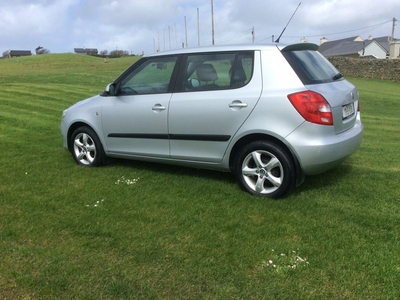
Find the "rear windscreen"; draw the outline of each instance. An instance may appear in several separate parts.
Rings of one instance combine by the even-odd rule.
[[[297,74],[304,85],[310,84],[314,84],[330,82],[340,79],[342,77],[338,70],[321,54],[317,51],[303,50],[293,51],[286,51],[282,52],[283,55]]]

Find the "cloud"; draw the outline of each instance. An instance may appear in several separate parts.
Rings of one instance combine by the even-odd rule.
[[[30,49],[34,48],[40,44],[51,43],[53,44],[58,41],[62,42],[61,36],[67,33],[67,27],[68,21],[64,13],[69,7],[72,1],[61,0],[56,2],[48,0],[34,1],[36,2],[19,0],[13,2],[6,0],[0,8],[0,13],[3,17],[0,20],[0,39],[1,43],[7,49],[11,48],[18,49]]]
[[[198,42],[197,8],[199,8],[200,40],[201,45],[211,45],[211,1],[189,0],[170,0],[167,4],[162,0],[35,0],[3,0],[0,9],[0,50],[13,49],[34,49],[40,45],[54,52],[72,52],[74,47],[87,47],[111,51],[117,48],[134,53],[152,53],[158,46],[162,50],[181,46],[188,39],[189,46],[197,46]],[[391,34],[391,20],[400,9],[400,0],[367,0],[361,3],[355,0],[330,0],[324,1],[304,0],[280,40],[285,43],[297,43],[303,37],[307,37],[312,42],[318,43],[321,37],[327,35],[330,40],[357,35],[366,37],[370,34],[377,37]],[[277,37],[282,31],[298,5],[299,0],[282,0],[278,2],[251,0],[244,1],[230,0],[214,0],[215,44],[238,43],[251,43],[253,26],[255,30],[256,43],[272,42],[272,36]],[[396,26],[396,36],[400,35]],[[185,34],[185,16],[187,36]]]

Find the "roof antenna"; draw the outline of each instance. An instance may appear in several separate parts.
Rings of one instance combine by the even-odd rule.
[[[300,2],[297,7],[296,9],[289,20],[285,27],[279,36],[275,41],[275,43],[279,43],[280,39],[282,35],[286,29],[286,28],[289,24],[293,17],[297,11],[299,7],[301,4],[301,2]]]

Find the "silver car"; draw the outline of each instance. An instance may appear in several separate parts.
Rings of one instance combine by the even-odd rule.
[[[61,127],[64,147],[69,150],[77,163],[88,167],[102,165],[109,157],[141,160],[233,172],[242,188],[252,194],[274,198],[282,197],[304,181],[305,176],[324,172],[340,163],[360,146],[364,129],[360,119],[358,91],[318,51],[318,45],[304,43],[291,45],[274,44],[265,45],[216,46],[205,48],[183,49],[143,57],[124,72],[99,95],[77,103],[63,112]]]

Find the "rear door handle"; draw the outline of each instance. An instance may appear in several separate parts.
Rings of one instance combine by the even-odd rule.
[[[166,107],[160,104],[155,104],[152,108],[153,111],[161,111],[166,110]]]
[[[246,103],[244,103],[239,100],[236,100],[231,103],[229,105],[230,108],[244,108],[248,106],[248,104]]]

